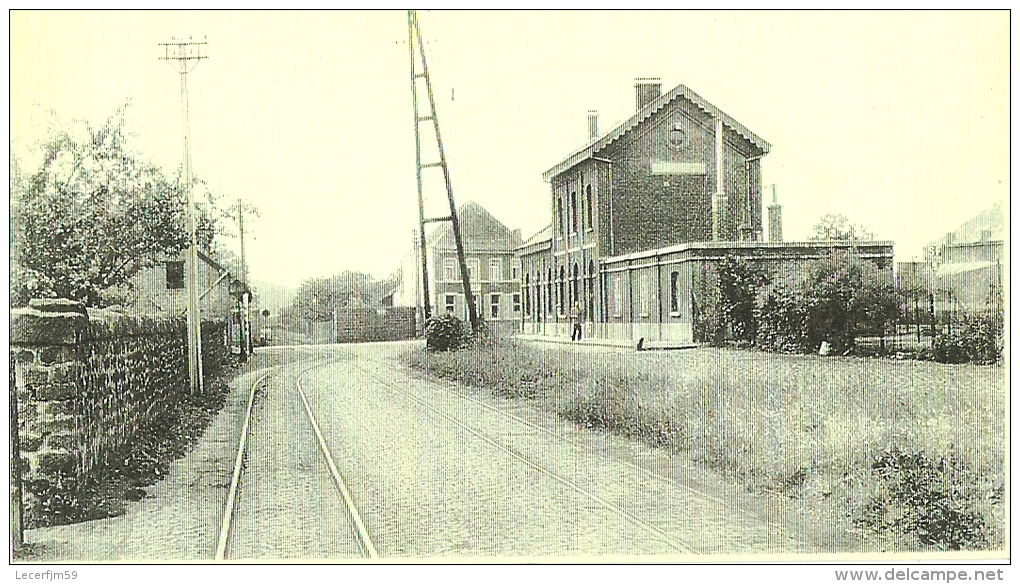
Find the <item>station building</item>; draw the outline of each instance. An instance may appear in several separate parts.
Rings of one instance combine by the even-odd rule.
[[[840,248],[850,248],[892,275],[892,244],[888,242],[782,242],[780,205],[774,203],[769,209],[769,242],[763,242],[761,160],[770,150],[767,142],[683,84],[662,95],[658,79],[638,79],[635,84],[636,114],[607,133],[599,134],[596,113],[589,112],[589,142],[542,174],[550,186],[549,211],[550,225],[517,247],[524,298],[523,333],[570,337],[570,314],[576,304],[584,315],[585,336],[618,340],[685,344],[695,342],[694,323],[716,262],[730,254],[765,263],[784,278],[796,279],[810,263]]]

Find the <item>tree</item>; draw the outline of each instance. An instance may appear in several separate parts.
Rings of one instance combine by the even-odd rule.
[[[175,254],[188,245],[184,203],[181,199],[179,186],[167,180],[160,170],[127,149],[125,126],[126,104],[119,108],[100,127],[79,123],[54,131],[41,143],[42,163],[12,194],[12,214],[18,215],[13,219],[12,258],[17,274],[12,274],[12,285],[18,286],[11,300],[18,304],[33,296],[53,296],[82,301],[89,306],[103,305],[106,291],[128,283],[136,273],[162,254]],[[204,214],[199,219],[199,243],[208,249],[215,229],[212,220]]]
[[[348,270],[327,278],[314,278],[305,280],[300,286],[291,309],[291,315],[304,320],[324,322],[331,320],[336,310],[362,303],[374,306],[387,290],[389,280],[377,281],[369,274]]]
[[[823,216],[814,227],[814,235],[809,239],[819,241],[874,241],[874,235],[864,227],[860,225],[851,224],[847,217],[843,215],[830,213]]]

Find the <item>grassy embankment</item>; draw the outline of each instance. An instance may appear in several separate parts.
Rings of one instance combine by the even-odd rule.
[[[1004,425],[1004,368],[1000,366],[946,365],[925,362],[854,358],[827,358],[720,349],[648,353],[596,352],[568,347],[539,347],[510,339],[449,353],[415,352],[411,365],[433,375],[492,390],[498,396],[528,399],[582,425],[633,437],[689,456],[693,461],[726,474],[753,491],[766,490],[797,498],[826,521],[843,522],[832,530],[855,530],[869,537],[873,549],[999,549],[1003,545]]]

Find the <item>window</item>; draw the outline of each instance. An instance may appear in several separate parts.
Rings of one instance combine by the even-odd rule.
[[[671,298],[670,307],[671,313],[679,313],[678,296],[678,286],[679,272],[675,271],[671,273],[671,294]]]
[[[479,267],[479,260],[476,258],[470,258],[466,260],[468,272],[469,279],[472,284],[472,289],[476,288],[475,287],[475,283],[479,281],[479,275],[478,277]]]
[[[571,307],[580,301],[580,297],[579,286],[580,282],[579,275],[579,268],[577,263],[574,263],[573,266],[571,284]]]
[[[559,297],[559,311],[561,315],[565,313],[566,304],[565,293],[565,268],[561,265],[559,273],[558,287]]]
[[[561,237],[565,235],[566,231],[566,223],[564,219],[563,212],[563,202],[562,198],[557,198],[557,226],[559,229]]]
[[[587,227],[589,230],[593,229],[593,199],[591,187],[589,184],[586,188],[586,196],[585,205],[586,211]]]
[[[647,317],[649,313],[650,282],[650,276],[646,273],[641,275],[640,286],[640,315],[643,317]]]
[[[176,290],[184,288],[184,261],[169,261],[165,263],[166,271],[166,289]]]
[[[543,310],[542,291],[542,287],[540,283],[536,282],[535,289],[535,301],[534,305],[538,319],[541,320]]]
[[[455,309],[455,296],[448,293],[445,297],[445,308],[447,313],[453,313]]]
[[[513,302],[513,311],[515,314],[521,312],[521,295],[518,293],[514,293],[512,298]]]
[[[499,319],[499,303],[500,295],[497,293],[491,293],[490,296],[490,304],[491,318],[495,319]]]
[[[530,316],[531,312],[531,298],[532,292],[530,284],[530,274],[525,274],[524,290],[525,294],[525,314]],[[519,298],[519,296],[515,294],[515,298]]]
[[[570,194],[570,209],[571,219],[572,233],[577,233],[578,229],[578,219],[577,196],[575,191]]]
[[[622,301],[620,283],[619,277],[614,277],[612,280],[612,294],[613,304],[612,309],[615,317],[621,317],[621,309]]]
[[[594,321],[595,319],[595,265],[593,260],[589,260],[589,271],[587,289],[587,314],[589,320]]]
[[[493,258],[489,260],[489,280],[493,282],[503,281],[502,259],[498,258]]]
[[[511,278],[509,279],[516,281],[518,277],[517,265],[511,265]]]
[[[550,267],[547,272],[547,278],[546,313],[552,315],[554,303],[553,299],[554,293],[553,276],[553,272]]]
[[[456,260],[453,258],[444,258],[443,275],[444,282],[445,281],[451,282],[457,279],[456,275],[457,271],[456,266]]]

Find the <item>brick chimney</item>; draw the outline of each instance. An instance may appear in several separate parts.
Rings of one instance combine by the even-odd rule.
[[[640,110],[647,105],[656,99],[661,96],[661,80],[658,78],[636,78],[635,83],[636,109]]]
[[[782,227],[782,206],[777,202],[776,189],[776,185],[773,183],[772,188],[773,193],[772,203],[768,208],[769,240],[770,243],[783,242]]]
[[[589,136],[589,140],[592,141],[598,138],[598,114],[597,110],[588,110],[588,120]]]

